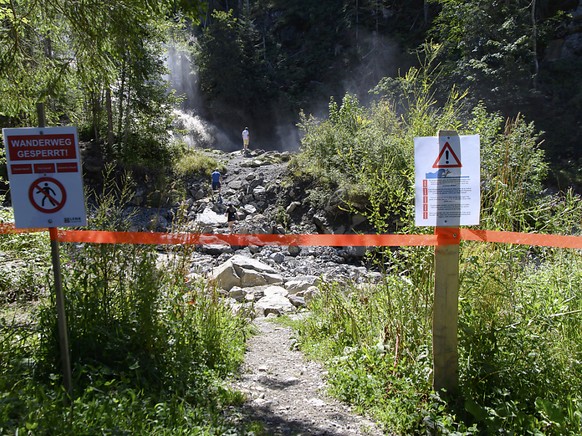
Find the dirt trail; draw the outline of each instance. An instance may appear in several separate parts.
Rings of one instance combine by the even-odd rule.
[[[360,435],[380,435],[384,434],[373,422],[354,413],[350,408],[325,394],[325,372],[319,364],[306,360],[301,352],[294,350],[293,334],[292,329],[266,318],[259,318],[254,321],[259,333],[250,338],[242,372],[238,380],[235,380],[233,387],[243,392],[247,397],[247,401],[243,407],[242,420],[261,423],[267,435],[298,435],[337,436]]]
[[[241,410],[236,410],[237,418],[247,422],[257,422],[264,430],[263,434],[271,436],[300,436],[353,436],[360,435],[379,436],[385,433],[370,420],[353,412],[350,407],[326,395],[325,371],[318,363],[307,360],[301,352],[295,348],[292,329],[275,322],[271,319],[259,317],[253,321],[258,333],[248,339],[244,363],[240,375],[232,384],[233,388],[244,393],[247,399]],[[267,185],[277,180],[286,167],[286,162],[277,162],[269,163],[269,158],[261,152],[252,150],[247,154],[235,152],[218,157],[228,167],[223,182],[223,190],[225,201],[229,201],[228,188],[237,183],[244,185],[249,177],[260,176]]]

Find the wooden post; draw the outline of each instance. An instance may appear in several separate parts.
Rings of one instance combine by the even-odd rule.
[[[459,268],[459,229],[436,227],[435,232],[440,242],[446,245],[436,245],[434,258],[435,270],[435,283],[433,317],[433,386],[435,391],[445,390],[450,394],[456,394],[458,387],[458,341],[457,336],[458,314]]]
[[[69,351],[67,323],[66,316],[64,295],[62,285],[59,245],[57,237],[58,233],[57,227],[49,227],[51,250],[56,299],[57,318],[59,337],[59,342],[63,375],[63,383],[69,398],[72,396],[72,376]],[[37,103],[37,110],[39,128],[45,127],[45,112],[43,103]]]
[[[433,316],[433,387],[436,392],[445,390],[449,395],[455,395],[458,389],[458,340],[457,336],[458,324],[459,261],[459,246],[460,236],[458,227],[460,220],[460,204],[458,210],[443,209],[452,214],[446,219],[448,227],[435,227],[435,233],[438,238],[438,244],[435,248],[434,264],[435,272],[435,282]],[[457,190],[460,197],[460,184],[452,185],[448,181],[447,186],[447,195],[454,197],[453,191]],[[458,136],[455,131],[438,131],[440,145],[442,137]]]

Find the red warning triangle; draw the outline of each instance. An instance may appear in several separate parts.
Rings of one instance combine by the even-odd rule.
[[[450,144],[446,142],[440,152],[432,167],[435,168],[461,168],[462,166],[460,159],[456,155],[453,150]]]

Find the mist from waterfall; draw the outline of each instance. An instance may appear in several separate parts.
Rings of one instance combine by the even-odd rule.
[[[175,119],[172,131],[173,139],[183,141],[191,147],[219,149],[225,151],[241,150],[242,144],[239,133],[248,125],[251,132],[251,148],[258,148],[267,150],[296,151],[300,149],[301,133],[297,125],[299,121],[299,108],[296,113],[279,108],[277,101],[266,102],[262,112],[270,115],[266,118],[254,119],[245,117],[238,108],[221,108],[221,116],[231,113],[230,119],[213,122],[213,114],[206,110],[203,97],[200,92],[199,81],[195,63],[191,53],[175,46],[169,46],[167,50],[166,65],[169,71],[167,78],[171,89],[184,98],[179,107],[174,110]],[[346,92],[356,95],[364,107],[377,97],[368,91],[379,83],[380,78],[387,76],[396,76],[401,67],[405,70],[412,64],[410,59],[402,53],[397,43],[388,38],[381,38],[374,34],[361,33],[359,43],[367,51],[358,64],[352,64],[345,72],[343,80],[335,85],[336,99],[341,102]],[[322,119],[327,117],[329,109],[329,96],[322,99],[308,102],[306,112]]]
[[[240,144],[236,144],[223,132],[205,118],[203,114],[203,106],[198,84],[198,77],[194,63],[191,58],[191,54],[174,46],[169,46],[167,50],[166,65],[169,71],[166,78],[169,84],[170,89],[175,91],[177,95],[184,98],[179,108],[175,108],[173,112],[175,118],[171,132],[172,140],[183,141],[191,148],[215,148],[227,151],[231,151],[240,148]]]

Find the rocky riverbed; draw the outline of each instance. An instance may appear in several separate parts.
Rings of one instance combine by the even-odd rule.
[[[234,247],[224,244],[199,246],[193,256],[190,273],[192,277],[212,281],[236,311],[241,309],[252,317],[258,333],[250,338],[242,370],[231,385],[245,394],[246,402],[241,410],[228,410],[235,420],[260,423],[267,435],[379,435],[384,433],[374,422],[353,412],[350,407],[328,396],[326,392],[326,371],[318,363],[308,360],[295,348],[292,329],[269,319],[281,316],[308,316],[307,304],[319,291],[319,287],[324,281],[350,285],[376,282],[381,278],[380,274],[367,268],[363,261],[364,250],[359,248],[260,246]],[[276,233],[339,233],[350,232],[363,222],[362,218],[346,216],[343,220],[331,220],[325,210],[316,210],[307,199],[306,187],[289,185],[285,175],[290,156],[285,153],[255,151],[247,153],[207,151],[226,168],[222,177],[221,198],[210,190],[210,180],[193,182],[188,187],[189,197],[185,204],[186,230],[219,234],[231,232],[267,234]],[[176,208],[154,212],[143,209],[134,225],[135,230],[146,228],[162,231],[170,229],[176,213]],[[225,210],[229,203],[237,208],[237,221],[231,231],[227,226]]]

